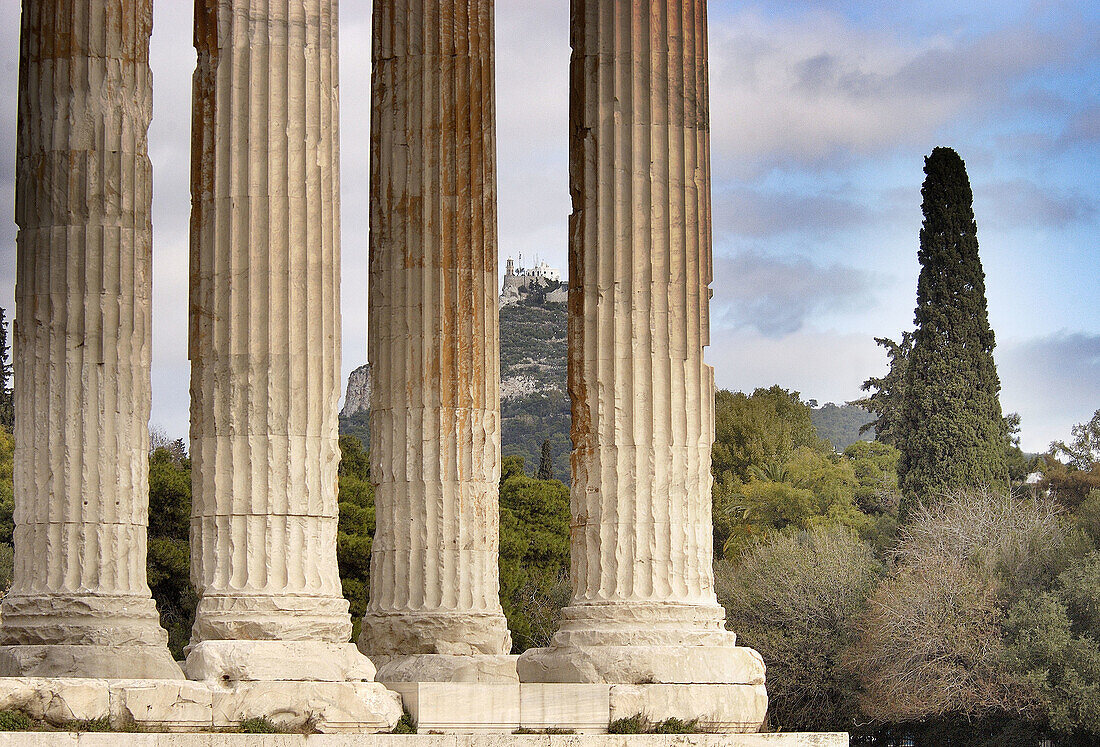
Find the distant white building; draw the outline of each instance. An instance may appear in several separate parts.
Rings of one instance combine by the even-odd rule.
[[[567,288],[561,284],[561,272],[544,261],[537,261],[533,268],[517,267],[517,262],[510,257],[506,261],[506,270],[499,303],[502,307],[517,303],[525,297],[536,287],[558,286],[546,294],[546,302],[563,303],[567,300]],[[522,262],[522,254],[519,261]]]

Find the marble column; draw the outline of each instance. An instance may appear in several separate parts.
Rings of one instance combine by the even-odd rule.
[[[499,663],[514,672],[514,664],[490,660],[510,651],[510,637],[498,598],[498,499],[500,424],[496,209],[493,0],[375,0],[372,86],[369,309],[368,353],[371,364],[371,474],[376,483],[376,532],[371,556],[370,599],[358,647],[372,657],[420,657],[380,668],[379,679],[480,679]],[[479,659],[449,660],[447,656],[484,655]]]
[[[193,491],[191,536],[192,578],[200,597],[185,669],[192,679],[216,679],[223,670],[246,679],[372,679],[373,667],[349,642],[352,626],[336,562],[340,311],[337,3],[329,0],[197,0],[195,24],[198,64],[194,79],[190,283],[191,436]]]
[[[3,601],[0,631],[0,675],[154,678],[183,678],[170,653],[146,579],[150,389],[151,171],[146,137],[152,110],[148,48],[151,29],[151,0],[60,0],[51,3],[27,1],[22,4],[16,178],[17,263],[14,350],[15,449],[14,584]]]
[[[763,683],[764,668],[758,653],[736,645],[713,589],[710,452],[713,439],[714,373],[702,358],[709,334],[711,239],[706,0],[573,0],[570,108],[570,186],[574,208],[570,221],[569,290],[569,386],[572,403],[571,555],[573,598],[550,648],[530,650],[519,659],[520,679],[534,681],[701,683]]]

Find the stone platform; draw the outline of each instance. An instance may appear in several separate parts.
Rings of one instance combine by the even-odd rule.
[[[70,678],[0,678],[0,710],[22,711],[30,717],[62,728],[74,722],[108,719],[114,728],[137,727],[154,731],[189,732],[237,727],[245,719],[265,717],[280,727],[330,733],[352,732],[365,734],[390,731],[405,709],[421,733],[510,734],[518,730],[559,730],[582,734],[606,734],[610,722],[640,714],[655,722],[676,718],[686,721],[696,719],[705,730],[724,733],[752,733],[759,729],[767,712],[767,695],[762,685],[618,685],[596,684],[435,682],[381,684],[372,682],[253,681],[228,684],[179,680],[105,680]]]
[[[346,682],[264,681],[242,682],[226,687],[185,680],[111,680],[68,678],[4,678],[0,678],[0,710],[20,711],[32,718],[60,727],[75,722],[108,719],[113,727],[121,729],[136,725],[140,729],[173,732],[234,728],[246,719],[265,718],[284,728],[310,728],[317,731],[368,733],[390,731],[403,712],[398,694],[372,682]],[[0,741],[0,745],[25,743]]]
[[[847,733],[802,733],[723,735],[465,735],[288,735],[88,733],[40,733],[0,732],[0,747],[159,747],[847,747],[849,740]]]
[[[686,721],[696,719],[709,730],[725,733],[752,733],[759,729],[765,718],[768,701],[764,685],[636,685],[529,683],[506,684],[421,682],[417,683],[384,683],[400,693],[405,707],[421,733],[510,733],[518,729],[536,730],[567,730],[583,734],[606,734],[610,722],[642,713],[653,722],[676,718]]]

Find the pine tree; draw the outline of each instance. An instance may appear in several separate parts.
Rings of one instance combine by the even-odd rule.
[[[553,480],[554,478],[552,453],[549,439],[546,439],[542,442],[540,464],[537,473],[537,478],[541,480]]]
[[[988,321],[983,270],[979,256],[972,202],[972,193],[963,161],[953,149],[937,147],[925,161],[926,178],[922,187],[924,221],[920,234],[919,258],[921,270],[918,282],[913,345],[907,366],[902,423],[895,438],[900,452],[899,483],[903,493],[903,516],[921,502],[934,501],[947,491],[982,486],[1004,489],[1008,486],[1005,447],[1007,435],[999,401],[999,381],[992,354],[996,342]]]

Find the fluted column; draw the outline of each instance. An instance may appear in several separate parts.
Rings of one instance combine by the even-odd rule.
[[[108,677],[183,677],[170,655],[146,579],[150,389],[151,169],[147,154],[147,132],[153,107],[148,52],[151,29],[151,0],[58,0],[51,3],[28,0],[22,5],[16,178],[17,276],[14,347],[15,449],[15,583],[3,601],[0,634],[0,675]]]
[[[263,650],[283,659],[289,677],[309,679],[327,661],[341,661],[335,680],[369,663],[348,643],[352,627],[336,564],[340,313],[337,8],[335,0],[198,0],[194,32],[199,61],[194,80],[190,312],[191,412],[193,495],[191,537],[192,579],[200,595],[187,664],[190,677],[210,677],[233,648],[218,641],[299,642],[294,652],[256,645],[243,647],[246,659]]]
[[[708,305],[711,276],[711,242],[706,0],[573,0],[570,120],[570,186],[574,209],[570,221],[569,300],[569,386],[572,403],[572,599],[550,649],[530,651],[520,659],[520,677],[529,680],[698,683],[762,681],[763,668],[755,652],[735,646],[713,588],[710,452],[713,439],[714,371],[702,359],[709,335]]]
[[[371,556],[370,602],[358,643],[370,655],[448,654],[506,654],[511,644],[498,597],[498,501],[500,421],[496,211],[493,0],[375,0],[372,83],[369,314],[368,352],[371,363],[371,474],[376,483],[376,531]]]

